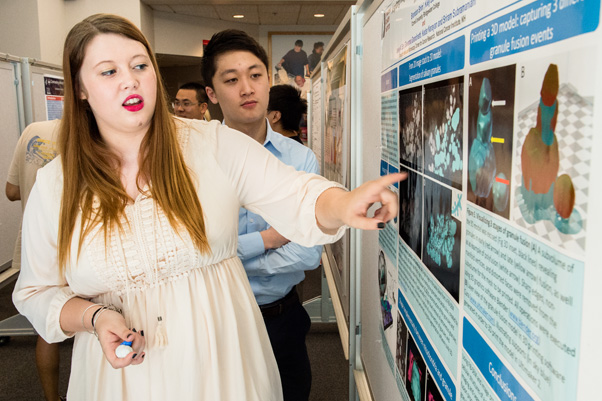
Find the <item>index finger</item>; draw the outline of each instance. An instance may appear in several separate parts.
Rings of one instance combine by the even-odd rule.
[[[408,174],[406,173],[408,172],[402,172],[400,173],[394,173],[383,176],[382,176],[376,180],[377,182],[385,187],[387,187],[394,184],[406,179]]]

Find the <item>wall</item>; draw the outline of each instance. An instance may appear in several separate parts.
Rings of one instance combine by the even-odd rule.
[[[9,0],[0,0],[0,52],[7,53],[22,57],[41,58],[39,25],[32,21],[37,21],[38,15],[37,0],[23,0],[19,1]],[[27,30],[22,28],[27,26]]]
[[[140,15],[141,21],[140,28],[148,40],[153,50],[155,47],[154,41],[155,41],[154,23],[154,19],[153,10],[148,6],[144,4],[140,3]]]
[[[268,34],[271,32],[301,32],[305,33],[312,32],[330,32],[334,33],[337,29],[337,25],[296,25],[292,26],[274,25],[267,25],[263,26],[259,26],[257,39],[259,42],[267,51],[268,47]],[[304,39],[304,49],[309,56],[313,48],[313,43],[307,43]]]
[[[253,25],[213,20],[200,17],[186,16],[154,11],[154,16],[155,38],[155,52],[168,54],[196,56],[200,57],[203,55],[202,44],[202,40],[209,40],[214,33],[226,29],[237,29],[245,31],[254,38],[258,38],[258,27]]]
[[[65,2],[62,0],[37,0],[38,14],[40,50],[41,50],[40,60],[50,63],[60,65],[62,64],[62,55],[65,37],[71,27],[66,21]]]
[[[114,13],[130,20],[140,28],[141,20],[140,2],[137,0],[105,0],[101,1],[91,0],[72,0],[70,1],[65,1],[65,29],[68,32],[72,26],[89,16],[98,13]]]

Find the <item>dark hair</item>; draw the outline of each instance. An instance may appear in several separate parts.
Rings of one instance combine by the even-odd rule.
[[[320,47],[324,47],[324,43],[320,41],[321,42],[315,42],[313,46],[313,49],[316,50],[320,48]]]
[[[299,39],[295,41],[295,46],[303,47],[303,41]]]
[[[184,89],[185,90],[192,90],[196,91],[196,95],[198,103],[208,103],[208,97],[205,90],[205,86],[197,82],[189,82],[180,86],[178,90]]]
[[[300,122],[303,114],[307,112],[307,101],[301,98],[301,94],[300,90],[290,85],[285,84],[281,85],[277,85],[270,88],[270,93],[267,111],[279,111],[281,114],[281,121],[283,128],[289,131],[299,131]]]
[[[251,53],[261,60],[269,72],[268,63],[268,57],[266,52],[260,44],[253,38],[246,33],[240,30],[228,29],[214,34],[205,48],[202,60],[201,69],[201,73],[206,86],[213,87],[213,78],[216,72],[216,61],[217,57],[225,53],[235,51],[246,51]]]

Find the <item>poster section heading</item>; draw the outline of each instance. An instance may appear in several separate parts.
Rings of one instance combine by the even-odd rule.
[[[452,41],[431,50],[404,63],[399,66],[399,77],[398,82],[400,87],[423,80],[460,70],[464,68],[465,60],[465,36],[460,36]]]
[[[398,290],[398,307],[406,322],[408,327],[434,378],[442,392],[443,395],[447,401],[454,401],[456,398],[456,388],[455,384],[452,380],[428,339],[420,324],[416,318],[407,301],[400,290]]]
[[[490,386],[502,401],[533,401],[533,399],[521,385],[507,367],[503,363],[467,319],[464,317],[463,334],[463,344],[464,348]]]
[[[384,92],[395,89],[398,87],[397,78],[397,68],[394,68],[381,76],[381,93]]]
[[[547,2],[537,1],[488,22],[472,30],[470,34],[470,61],[471,65],[510,55],[553,43],[586,33],[595,31],[599,23],[600,7],[600,0],[552,0]]]
[[[394,174],[399,173],[399,169],[396,167],[382,160],[381,161],[380,176],[385,176],[389,174]],[[399,184],[398,182],[393,184],[394,188],[399,188]]]
[[[412,2],[402,0],[398,0],[384,13],[383,30],[383,66],[391,65],[394,61],[415,53],[426,47],[446,38],[466,25],[467,21],[474,20],[474,17],[490,10],[498,8],[498,3],[473,0],[455,0],[451,1],[429,0],[416,0]]]

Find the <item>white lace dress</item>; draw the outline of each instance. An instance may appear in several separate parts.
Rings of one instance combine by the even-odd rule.
[[[259,144],[246,136],[220,124],[177,119],[180,143],[198,189],[212,255],[202,255],[195,250],[185,230],[174,230],[153,200],[142,195],[126,208],[127,221],[125,232],[112,234],[106,246],[101,230],[85,239],[79,258],[77,254],[79,231],[75,231],[70,265],[64,279],[58,272],[56,250],[62,182],[60,158],[40,171],[26,210],[23,227],[23,265],[13,296],[14,303],[48,342],[59,342],[74,334],[62,332],[59,323],[60,311],[65,302],[76,295],[94,302],[122,307],[128,326],[144,331],[147,343],[145,360],[142,364],[115,370],[108,364],[94,335],[84,332],[75,335],[68,399],[72,401],[110,400],[157,400],[266,401],[282,399],[279,375],[264,325],[241,263],[236,255],[238,210],[241,205],[262,216],[284,236],[306,246],[333,241],[342,235],[344,227],[334,236],[324,235],[316,225],[314,208],[317,197],[326,189],[336,185],[318,176],[300,173],[282,164]],[[156,335],[159,315],[162,319],[168,344],[161,347]]]

